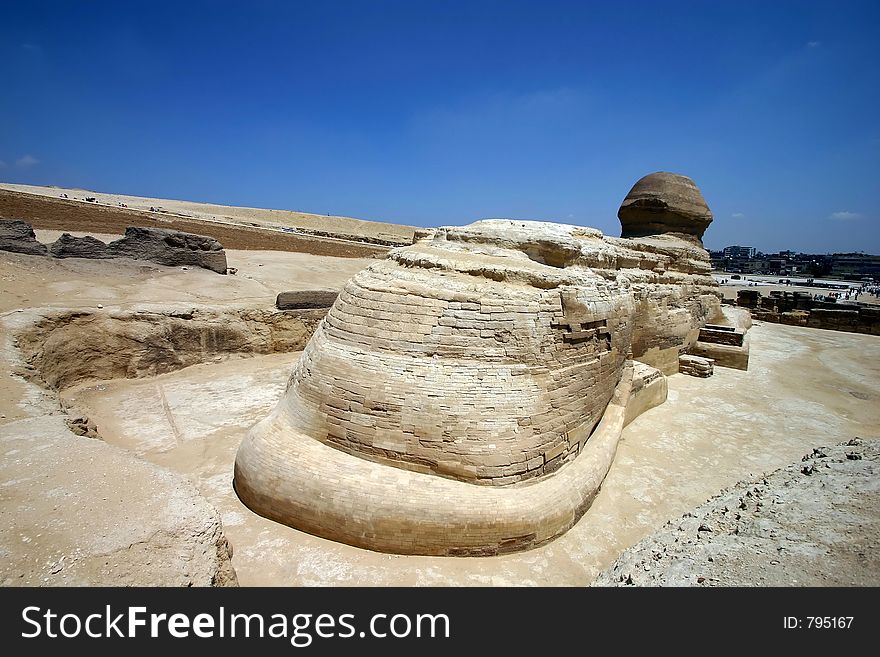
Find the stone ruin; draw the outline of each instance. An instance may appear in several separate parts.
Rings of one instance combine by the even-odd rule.
[[[856,302],[826,301],[814,298],[809,292],[799,291],[770,291],[768,296],[763,296],[759,290],[747,289],[737,291],[736,305],[745,309],[757,320],[796,326],[875,335],[880,335],[880,310],[875,305]]]
[[[116,258],[128,258],[148,261],[167,266],[190,266],[204,268],[222,274],[227,274],[226,252],[220,242],[210,237],[173,230],[148,227],[127,227],[123,237],[108,244],[92,236],[76,237],[64,232],[54,243],[47,246],[38,242],[32,227],[24,221],[0,218],[0,251],[65,258],[105,259]]]
[[[47,247],[38,241],[32,227],[24,221],[16,220],[6,220],[0,217],[0,251],[4,251],[32,255],[47,255]]]
[[[686,354],[679,357],[679,369],[680,373],[700,378],[707,378],[713,375],[714,369],[714,361],[715,360],[693,355]]]
[[[246,436],[236,456],[234,484],[241,501],[259,514],[319,536],[380,551],[440,555],[497,554],[531,547],[550,540],[572,526],[588,508],[611,464],[624,423],[665,399],[665,375],[679,371],[679,357],[695,344],[706,321],[721,321],[720,296],[701,237],[713,217],[695,184],[685,176],[656,172],[637,181],[618,212],[625,238],[609,237],[594,229],[560,224],[496,219],[420,232],[413,245],[393,250],[387,258],[364,269],[347,283],[306,347],[276,408]]]

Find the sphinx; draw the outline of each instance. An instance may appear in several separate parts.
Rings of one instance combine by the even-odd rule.
[[[242,502],[257,513],[303,531],[364,548],[406,554],[453,555],[497,554],[541,545],[569,529],[589,507],[613,461],[622,428],[635,412],[653,405],[633,398],[653,381],[655,399],[665,400],[665,375],[677,371],[678,359],[697,339],[700,328],[719,314],[720,297],[701,238],[713,217],[693,180],[676,174],[656,173],[639,180],[621,205],[622,238],[609,237],[589,227],[497,218],[418,232],[412,245],[392,250],[387,258],[365,268],[347,283],[310,340],[290,376],[285,393],[273,411],[247,434],[235,457],[234,488]]]

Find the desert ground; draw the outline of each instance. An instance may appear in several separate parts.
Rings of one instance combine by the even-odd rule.
[[[854,438],[836,445],[818,447],[793,464],[753,481],[742,481],[627,550],[592,583],[596,586],[877,586],[880,581],[880,521],[876,513],[880,499],[877,475],[880,443]]]
[[[65,198],[90,207],[125,208],[152,213],[155,217],[181,218],[230,225],[270,228],[292,228],[322,235],[383,242],[404,243],[411,241],[413,228],[409,226],[357,219],[353,218],[285,210],[254,208],[116,194],[73,188],[49,187],[0,183],[0,190],[54,199]],[[75,230],[77,226],[67,225],[66,230]],[[85,198],[94,198],[90,203]]]
[[[406,226],[396,226],[341,217],[316,216],[304,213],[223,206],[211,206],[137,197],[124,197],[81,190],[0,184],[0,217],[23,220],[38,229],[55,230],[73,233],[121,235],[129,225],[177,230],[211,237],[220,241],[225,248],[248,250],[272,250],[344,257],[382,257],[391,247],[411,243],[414,229]],[[204,208],[218,210],[212,213]]]
[[[48,425],[56,427],[70,407],[87,416],[99,436],[83,439],[116,446],[112,464],[90,463],[108,493],[133,487],[125,521],[150,523],[158,512],[147,480],[141,481],[133,463],[148,465],[151,478],[172,472],[191,484],[205,504],[217,510],[232,550],[232,564],[241,585],[588,585],[628,548],[737,482],[754,479],[797,461],[817,447],[854,439],[874,440],[880,432],[880,341],[878,337],[761,323],[751,329],[751,363],[748,371],[717,368],[712,378],[700,379],[678,374],[670,376],[668,402],[643,414],[625,429],[616,459],[593,505],[568,533],[537,549],[505,556],[464,558],[405,556],[376,553],[318,538],[255,515],[238,500],[231,486],[235,451],[249,428],[268,413],[281,395],[299,352],[223,356],[159,376],[83,381],[55,392],[35,385],[10,358],[8,348],[0,365],[0,420],[4,443],[0,516],[9,528],[0,535],[0,584],[69,584],[83,581],[70,574],[86,556],[78,549],[75,522],[69,523],[63,543],[39,515],[63,514],[65,497],[84,484],[82,474],[49,482],[29,474],[35,460],[27,450],[52,450],[65,443],[40,441]],[[207,270],[173,268],[132,261],[60,260],[8,253],[0,253],[0,316],[11,318],[38,309],[78,309],[99,315],[143,306],[271,308],[279,291],[301,289],[339,289],[350,276],[374,260],[269,250],[227,250],[228,261],[238,274],[223,277]],[[61,233],[37,229],[37,238],[46,243]],[[28,517],[20,511],[23,499],[36,500]],[[95,523],[113,523],[95,508]],[[865,584],[855,576],[845,583]]]

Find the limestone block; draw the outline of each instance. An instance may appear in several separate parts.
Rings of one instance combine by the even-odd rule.
[[[748,335],[746,335],[743,344],[738,346],[711,343],[700,341],[696,342],[689,350],[691,354],[713,360],[715,366],[724,367],[741,370],[748,370],[750,347],[750,343]]]
[[[713,375],[714,366],[714,360],[693,355],[682,355],[679,359],[679,371],[684,374],[697,377],[706,378]]]
[[[332,306],[338,295],[338,292],[325,290],[306,290],[304,291],[292,291],[282,292],[277,295],[276,302],[276,308],[280,310],[303,309],[326,308]]]
[[[699,340],[703,342],[714,344],[723,344],[733,346],[742,346],[745,336],[745,332],[736,328],[717,325],[706,325],[699,331]]]
[[[745,289],[737,291],[737,305],[740,306],[750,308],[757,308],[760,302],[761,294],[758,290]]]

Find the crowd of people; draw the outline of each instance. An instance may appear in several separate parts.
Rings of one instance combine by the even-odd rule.
[[[856,298],[860,295],[868,295],[872,296],[876,299],[880,299],[880,285],[864,282],[858,288],[854,288],[854,298]]]
[[[845,291],[837,292],[833,292],[826,295],[818,294],[814,294],[814,299],[830,301],[857,301],[861,295],[867,295],[872,296],[876,299],[880,299],[880,285],[864,282],[857,286],[851,287]]]
[[[858,301],[861,296],[866,295],[880,301],[880,284],[872,282],[863,282],[859,283],[849,283],[850,287],[832,292],[817,292],[812,295],[814,300],[821,301]],[[768,281],[755,282],[744,276],[733,281],[732,278],[722,278],[718,280],[721,285],[730,284],[752,287],[763,284],[767,285]],[[813,280],[805,281],[795,281],[791,279],[780,279],[779,284],[790,286],[810,286]],[[834,287],[840,288],[848,283],[842,281]]]

